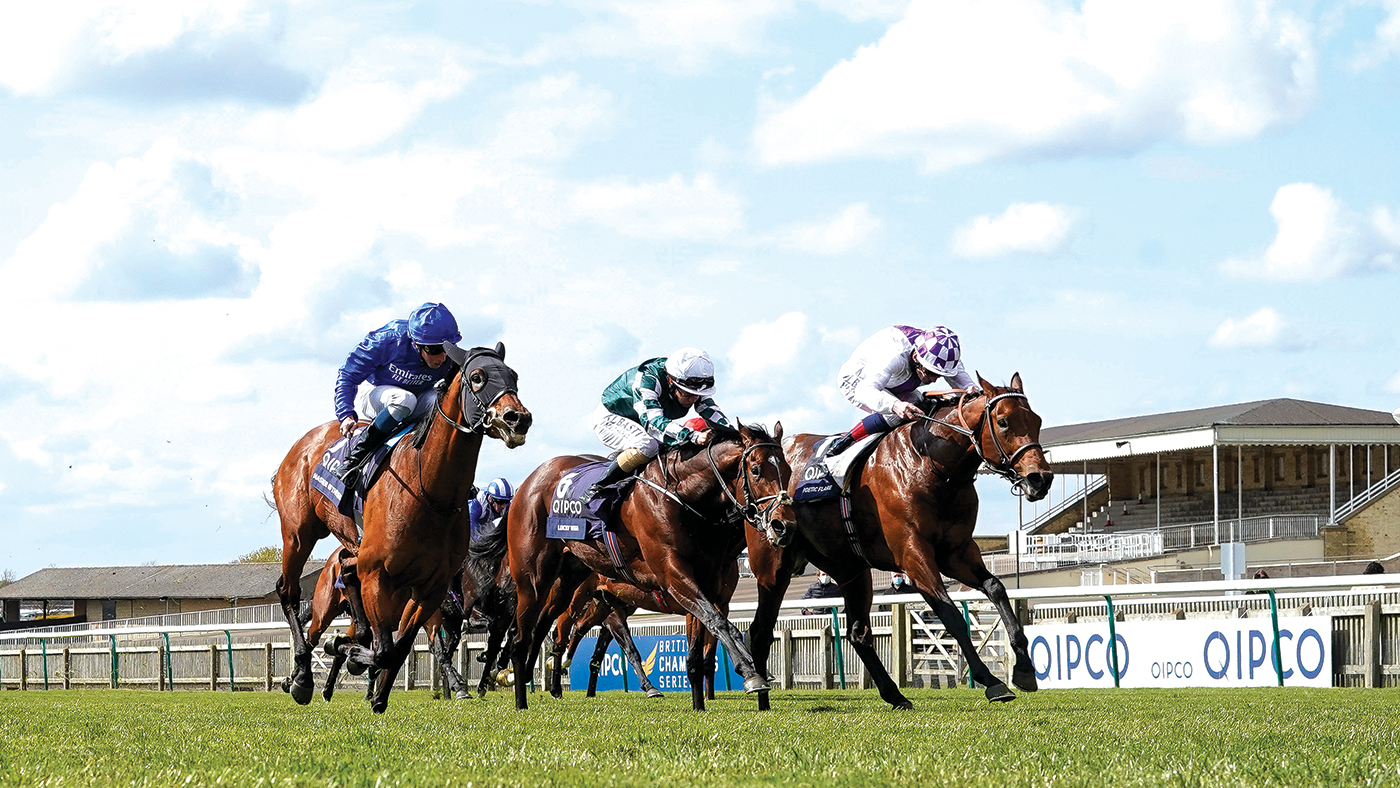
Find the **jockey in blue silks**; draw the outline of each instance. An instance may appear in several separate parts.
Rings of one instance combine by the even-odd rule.
[[[505,522],[514,491],[506,478],[496,478],[487,484],[468,505],[472,541],[492,534]]]
[[[407,320],[395,320],[368,334],[349,355],[337,374],[335,390],[335,408],[342,435],[350,435],[358,425],[357,413],[371,420],[361,441],[353,448],[337,475],[348,489],[356,483],[365,461],[406,422],[428,413],[436,401],[435,383],[446,377],[451,367],[446,364],[450,353],[459,360],[464,354],[455,346],[461,339],[456,320],[448,309],[440,303],[425,303],[413,311]],[[372,385],[355,395],[361,383],[368,381]]]

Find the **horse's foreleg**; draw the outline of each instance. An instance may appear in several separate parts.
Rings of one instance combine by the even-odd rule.
[[[705,673],[704,668],[704,636],[707,631],[696,616],[687,616],[686,629],[688,652],[686,665],[688,681],[691,689],[693,711],[705,711],[706,697],[704,690]]]
[[[960,554],[946,556],[943,561],[945,574],[971,587],[979,588],[995,606],[1006,629],[1015,660],[1012,672],[1012,682],[1017,688],[1027,692],[1037,692],[1038,684],[1028,649],[1028,640],[1022,623],[1009,599],[1004,584],[986,568],[975,542],[969,542],[969,546]]]
[[[896,684],[891,678],[879,657],[874,646],[874,636],[869,620],[873,593],[871,572],[863,566],[854,576],[841,582],[848,628],[847,639],[869,672],[883,699],[896,709],[903,710],[912,709],[913,705],[899,690]]]
[[[715,700],[718,643],[718,639],[708,631],[704,633],[703,660],[705,695],[707,700]]]
[[[282,608],[292,634],[291,672],[287,687],[296,702],[303,705],[310,702],[314,689],[311,665],[311,652],[314,647],[305,636],[300,612],[301,600],[300,575],[308,559],[313,546],[292,535],[287,535],[284,527],[283,573],[275,585]]]
[[[937,616],[944,627],[954,638],[969,667],[973,679],[985,687],[985,695],[989,700],[1000,702],[1015,700],[1015,696],[1002,681],[996,678],[982,660],[972,640],[968,624],[950,598],[942,581],[940,570],[929,555],[922,551],[906,551],[903,568]]]
[[[383,713],[387,708],[388,698],[396,678],[406,659],[411,656],[418,633],[425,623],[437,613],[436,604],[430,608],[411,601],[396,639],[389,625],[384,625],[376,639],[376,664],[381,671],[370,709],[376,714]]]
[[[770,689],[764,676],[756,669],[750,652],[743,642],[742,635],[715,604],[709,600],[699,588],[693,577],[686,573],[675,571],[674,566],[668,574],[669,579],[667,591],[687,613],[694,616],[725,645],[734,661],[736,670],[745,678],[744,685],[745,692],[750,693]]]
[[[595,649],[589,664],[590,670],[590,675],[587,693],[587,697],[596,697],[598,680],[607,650],[613,638],[607,628],[603,628],[599,634]]]
[[[750,553],[750,564],[756,575],[758,594],[757,606],[748,633],[747,639],[756,667],[771,681],[771,675],[768,670],[772,643],[780,606],[789,586],[797,548],[790,545],[778,558],[766,553],[760,557],[751,546]],[[770,710],[769,691],[759,692],[758,704],[759,710]],[[767,547],[766,552],[770,553],[778,548]]]
[[[453,664],[453,658],[460,645],[463,620],[461,616],[444,612],[442,616],[441,624],[431,633],[438,636],[431,639],[430,645],[435,647],[434,654],[443,676],[444,688],[444,697],[452,697],[459,700],[469,699],[470,695],[459,673]]]
[[[607,628],[611,634],[617,641],[627,661],[634,670],[639,679],[639,689],[649,698],[663,697],[662,693],[653,686],[648,677],[640,654],[631,636],[626,617],[618,610],[609,610],[604,620]]]

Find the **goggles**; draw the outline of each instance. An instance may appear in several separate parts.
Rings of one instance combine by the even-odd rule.
[[[676,380],[675,382],[678,387],[689,390],[700,391],[712,388],[716,380],[712,377],[704,377],[702,378],[689,378]]]
[[[443,355],[445,351],[443,344],[420,344],[416,346],[427,355],[434,356]]]

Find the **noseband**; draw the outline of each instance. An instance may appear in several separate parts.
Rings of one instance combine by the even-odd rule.
[[[1038,442],[1029,442],[1019,447],[1012,453],[1008,454],[998,437],[995,428],[989,432],[998,456],[996,460],[989,458],[982,450],[981,434],[992,420],[994,406],[1004,400],[1016,399],[1027,400],[1027,396],[1020,392],[1008,391],[988,399],[980,419],[975,427],[968,425],[963,409],[969,397],[966,393],[959,397],[955,411],[960,425],[923,415],[925,420],[944,426],[969,438],[972,447],[979,457],[994,473],[1010,482],[1015,495],[1026,495],[1029,491],[1028,480],[1014,468],[1015,463],[1029,450],[1042,448]]]
[[[517,394],[515,376],[495,352],[484,348],[474,348],[459,367],[459,404],[463,414],[471,413],[471,418],[463,423],[455,420],[446,414],[441,405],[441,397],[434,398],[434,413],[428,417],[429,421],[423,427],[425,432],[431,428],[433,419],[439,416],[457,431],[466,434],[483,434],[489,421],[490,407],[506,393]],[[440,506],[433,501],[423,486],[422,453],[421,446],[416,452],[418,491],[414,491],[394,470],[390,463],[388,470],[409,493],[435,513],[446,516],[456,515],[461,512],[463,507]],[[479,357],[494,359],[505,371],[502,381],[496,382],[489,375],[482,389],[491,399],[485,400],[470,385],[468,363]],[[473,399],[470,407],[467,399],[469,395]]]
[[[707,458],[724,494],[747,522],[756,529],[771,536],[771,522],[774,512],[783,505],[792,505],[793,501],[779,481],[779,492],[773,495],[757,497],[753,489],[747,463],[748,456],[759,447],[766,447],[781,453],[781,448],[777,443],[769,441],[752,444],[744,448],[739,461],[743,492],[747,503],[741,503],[729,489],[723,478],[713,454],[713,443],[708,444],[706,448]]]
[[[436,413],[457,431],[468,434],[484,432],[490,417],[490,407],[504,395],[517,393],[516,382],[513,374],[506,375],[504,381],[496,382],[489,376],[481,391],[488,394],[489,399],[484,399],[471,386],[467,378],[469,370],[468,365],[473,359],[483,357],[494,360],[505,369],[510,371],[493,351],[483,348],[475,348],[464,360],[458,372],[463,381],[459,389],[459,404],[463,414],[471,414],[470,419],[463,423],[458,422],[450,417],[442,410],[440,398],[435,401]],[[469,395],[472,400],[470,407],[467,399]]]

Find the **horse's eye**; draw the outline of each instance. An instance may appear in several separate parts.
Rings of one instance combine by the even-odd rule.
[[[1004,430],[1008,428],[1008,421],[1004,418],[998,418],[997,423],[1000,428]]]
[[[762,470],[761,462],[752,462],[750,468],[750,472],[753,474],[761,474]]]

